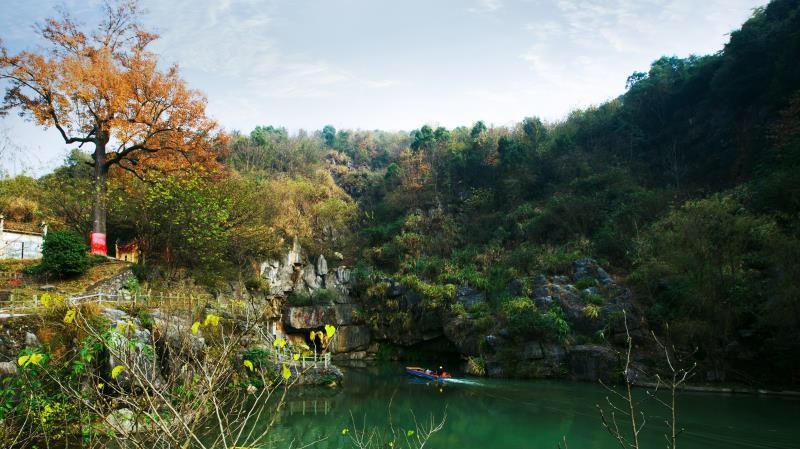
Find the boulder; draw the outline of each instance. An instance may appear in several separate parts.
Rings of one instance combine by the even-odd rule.
[[[134,371],[155,385],[163,384],[160,374],[159,359],[152,356],[155,352],[152,336],[150,330],[143,328],[140,321],[136,318],[128,316],[125,312],[115,309],[105,309],[102,314],[111,321],[109,344],[108,366],[113,367],[121,365],[127,368],[116,380],[118,384],[124,388],[134,387],[130,380],[130,372]]]
[[[540,343],[535,341],[526,343],[522,349],[521,354],[521,358],[528,360],[537,360],[545,358],[545,354]]]
[[[317,274],[315,266],[309,263],[303,267],[302,274],[302,278],[308,291],[312,292],[323,287],[323,282],[322,277]]]
[[[388,282],[388,287],[386,293],[387,297],[391,298],[395,298],[399,297],[404,294],[405,290],[400,284],[395,281],[390,279],[382,282]]]
[[[123,408],[114,411],[104,418],[105,424],[115,433],[125,435],[134,431],[136,424],[134,414],[130,409]]]
[[[558,284],[568,284],[570,280],[569,277],[563,275],[559,275],[557,276],[553,276],[552,281],[553,283]]]
[[[472,288],[466,284],[462,284],[457,288],[456,293],[456,301],[462,304],[466,307],[470,307],[485,302],[487,297],[485,292],[477,290]]]
[[[353,314],[357,307],[353,304],[337,304],[333,306],[335,313],[335,324],[338,326],[344,325],[348,325],[353,323]]]
[[[287,293],[293,290],[296,278],[295,275],[295,269],[302,266],[302,250],[297,240],[294,240],[292,246],[280,260],[276,259],[271,259],[264,261],[261,265],[261,275],[268,283],[270,287],[270,292],[280,294]]]
[[[573,264],[575,282],[584,278],[592,278],[598,281],[602,285],[610,285],[614,283],[613,280],[604,269],[600,267],[594,259],[590,258],[577,259]]]
[[[523,280],[518,278],[512,278],[506,286],[506,292],[509,296],[516,297],[521,297],[525,295],[525,284]]]
[[[479,352],[479,344],[481,340],[481,336],[475,327],[474,320],[467,317],[454,314],[446,314],[443,320],[443,331],[446,338],[455,345],[461,355],[477,355]]]
[[[5,376],[9,376],[17,374],[17,365],[13,362],[0,362],[0,377]]]
[[[25,346],[29,347],[29,348],[33,347],[37,347],[41,345],[38,338],[34,333],[30,332],[26,332],[25,337]]]
[[[153,325],[153,334],[156,345],[163,357],[162,363],[170,368],[177,368],[170,361],[173,357],[184,354],[190,354],[196,357],[200,357],[206,346],[205,340],[202,336],[202,330],[197,334],[191,333],[191,327],[193,323],[190,316],[181,316],[170,314],[165,314],[159,309],[152,311]]]
[[[332,356],[332,360],[338,362],[342,361],[351,362],[359,362],[364,365],[358,367],[366,368],[368,365],[363,361],[369,358],[370,354],[366,351],[361,351],[357,351],[342,353],[334,353]],[[353,365],[348,362],[348,366],[353,367]]]
[[[318,329],[323,327],[327,324],[332,324],[336,322],[336,312],[333,306],[305,306],[303,307],[289,307],[285,309],[282,317],[285,325],[293,329],[300,330],[305,330]]]
[[[556,344],[546,344],[542,346],[542,350],[546,359],[556,364],[560,364],[565,362],[567,358],[567,352],[563,345]]]
[[[552,305],[554,301],[552,297],[548,295],[546,296],[538,297],[532,300],[534,304],[537,308],[542,309],[548,309]]]
[[[336,354],[361,350],[365,350],[369,347],[371,340],[371,335],[368,326],[343,326],[339,327],[334,335],[331,345],[331,351]]]
[[[336,268],[336,281],[340,284],[349,284],[351,279],[351,271],[344,266],[340,266]]]
[[[595,276],[598,281],[603,285],[612,285],[614,282],[610,275],[601,267],[598,267]]]
[[[289,266],[298,264],[302,264],[302,249],[297,239],[293,239],[292,248],[288,251],[284,260],[284,265]]]
[[[323,276],[327,275],[328,273],[328,265],[326,260],[324,256],[323,255],[319,255],[316,265],[316,271],[318,275]]]
[[[575,379],[595,382],[599,380],[607,383],[615,380],[619,374],[619,359],[613,351],[603,346],[593,345],[579,345],[570,349],[568,358],[570,370]]]
[[[305,385],[328,386],[334,386],[341,383],[344,377],[342,372],[336,366],[330,365],[326,367],[318,366],[303,371],[301,376],[299,371],[292,368],[290,368],[294,377],[299,376],[298,385]]]
[[[566,291],[558,297],[558,303],[563,313],[565,318],[573,332],[588,336],[592,336],[605,327],[605,321],[602,315],[602,307],[600,316],[594,317],[587,314],[586,309],[587,304],[581,297]]]
[[[125,312],[119,309],[107,308],[102,311],[102,314],[112,322],[122,321],[126,319],[130,319],[130,316]]]
[[[349,269],[344,266],[340,266],[335,269],[333,273],[324,276],[324,281],[326,288],[333,288],[338,294],[338,295],[334,302],[343,304],[352,302],[350,295],[350,291],[349,287],[351,274]]]
[[[505,371],[501,363],[494,361],[486,361],[486,367],[485,371],[487,376],[495,378],[501,378],[505,377]]]
[[[286,337],[289,343],[289,345],[296,349],[305,350],[310,350],[311,348],[308,343],[305,335],[295,334],[287,334]]]
[[[411,309],[416,307],[421,304],[424,298],[422,294],[414,290],[408,290],[403,293],[400,302],[401,307],[405,309]]]

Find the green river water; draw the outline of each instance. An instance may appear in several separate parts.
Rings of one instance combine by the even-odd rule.
[[[570,449],[602,449],[618,447],[601,426],[596,404],[604,402],[608,392],[600,385],[562,381],[532,380],[525,381],[466,378],[464,382],[441,387],[412,380],[399,364],[345,369],[345,381],[339,389],[295,389],[271,434],[275,447],[296,447],[319,440],[310,447],[324,449],[353,447],[343,429],[351,430],[365,425],[388,428],[388,409],[391,402],[392,422],[400,429],[411,428],[411,410],[420,421],[433,413],[439,416],[446,410],[447,417],[444,429],[433,437],[426,447],[467,449],[488,448],[554,448],[565,436]],[[680,449],[800,448],[800,398],[733,394],[683,392],[679,397],[679,421],[685,429],[679,440]],[[641,437],[643,448],[665,448],[664,439],[666,411],[651,400],[643,403],[647,422]],[[644,396],[644,390],[637,390],[637,395]]]

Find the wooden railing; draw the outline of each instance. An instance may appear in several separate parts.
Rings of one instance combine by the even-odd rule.
[[[56,295],[50,295],[50,301],[58,301],[63,300],[65,305],[75,305],[91,303],[121,304],[136,304],[146,307],[159,307],[189,309],[204,305],[227,306],[233,303],[234,299],[218,298],[209,294],[193,294],[153,292],[149,293],[129,293],[113,294],[99,293],[84,295],[74,295],[63,297]],[[0,298],[0,314],[9,314],[13,315],[30,313],[44,306],[42,299],[46,293],[22,296],[12,292],[6,298]]]
[[[328,368],[331,364],[331,354],[327,352],[322,354],[316,354],[313,356],[308,356],[300,357],[295,361],[293,354],[288,354],[281,351],[276,351],[276,357],[278,362],[283,363],[290,366],[299,367],[303,369],[308,368],[321,368],[319,367]]]

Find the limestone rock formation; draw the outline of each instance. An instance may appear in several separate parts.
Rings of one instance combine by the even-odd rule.
[[[607,383],[613,381],[618,374],[619,360],[616,353],[607,347],[596,345],[579,345],[571,348],[568,355],[570,371],[571,375],[574,379],[595,382],[599,380]]]
[[[304,306],[302,307],[289,307],[285,308],[283,316],[283,323],[290,328],[294,330],[304,331],[309,330],[322,328],[327,324],[331,324],[336,322],[336,310],[331,306]]]
[[[334,336],[330,347],[332,352],[335,354],[350,352],[367,349],[371,341],[371,334],[368,326],[358,325],[349,325],[347,326],[340,326],[337,330]]]

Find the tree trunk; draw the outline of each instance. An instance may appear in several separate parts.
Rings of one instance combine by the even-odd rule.
[[[102,136],[96,145],[93,157],[94,161],[94,194],[92,222],[92,231],[90,235],[91,245],[91,254],[107,255],[106,240],[107,193],[108,168],[106,164],[105,142],[102,142]]]

